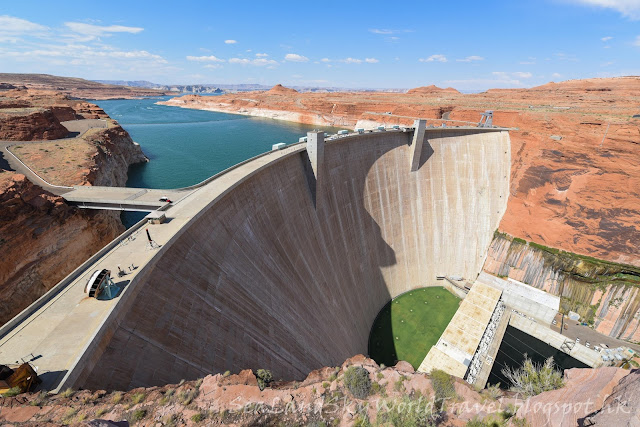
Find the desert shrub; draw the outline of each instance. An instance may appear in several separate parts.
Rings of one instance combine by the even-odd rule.
[[[404,382],[407,378],[406,376],[402,375],[401,375],[398,380],[394,383],[394,390],[398,392],[403,391],[404,385],[403,387]]]
[[[264,369],[258,369],[256,373],[257,382],[260,389],[260,390],[264,390],[273,380],[273,376],[271,372],[271,371]]]
[[[96,411],[95,416],[95,417],[99,418],[100,417],[109,411],[108,410],[106,407],[103,407]]]
[[[115,392],[112,397],[112,403],[117,404],[121,402],[123,397],[123,393],[121,392]]]
[[[367,398],[371,391],[371,382],[368,371],[364,368],[360,366],[350,366],[347,370],[344,375],[343,381],[345,385],[354,397],[361,399]]]
[[[435,369],[431,371],[430,376],[435,394],[435,398],[434,402],[438,410],[443,408],[445,401],[457,397],[454,386],[454,381],[451,375],[439,369]]]
[[[363,414],[361,414],[356,418],[354,422],[353,427],[371,427],[372,425],[367,416]]]
[[[30,403],[31,406],[43,406],[46,401],[48,396],[46,391],[42,391],[37,394],[37,395]]]
[[[134,393],[131,397],[131,401],[135,404],[141,403],[145,398],[145,394],[143,393]]]
[[[194,414],[191,418],[191,419],[194,423],[198,423],[204,420],[205,416],[205,414],[201,412]]]
[[[75,393],[73,389],[69,388],[68,388],[62,392],[61,395],[62,397],[67,398],[71,397],[74,393]]]
[[[470,420],[466,423],[466,427],[502,427],[501,423],[495,420],[491,419],[482,419],[477,416]]]
[[[197,396],[199,392],[198,390],[194,389],[186,391],[183,391],[178,394],[178,398],[181,404],[185,406],[189,405]]]
[[[557,389],[563,387],[564,383],[561,372],[555,369],[554,364],[553,357],[548,358],[543,364],[537,364],[525,355],[523,367],[516,369],[509,367],[502,369],[502,373],[512,384],[510,390],[521,393],[527,396],[533,396],[543,392]]]
[[[15,387],[11,388],[1,395],[7,397],[11,397],[16,396],[21,393],[21,391],[19,387]]]
[[[495,384],[487,386],[487,387],[484,393],[489,397],[495,400],[502,396],[502,391],[500,388],[500,383]]]
[[[139,409],[137,410],[136,410],[132,413],[130,418],[132,422],[138,422],[145,418],[148,412],[144,409]]]
[[[401,398],[390,401],[386,401],[379,405],[376,417],[376,425],[393,426],[413,426],[428,427],[436,425],[436,421],[429,405],[422,396],[415,397],[405,395]]]

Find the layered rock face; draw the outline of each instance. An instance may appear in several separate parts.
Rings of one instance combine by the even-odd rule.
[[[496,233],[489,249],[484,267],[485,271],[500,276],[506,276],[562,297],[562,309],[573,310],[592,323],[597,331],[610,336],[636,342],[640,340],[640,268],[604,262],[548,248],[512,238],[504,234]]]
[[[0,325],[4,323],[20,312],[73,270],[124,230],[119,218],[112,214],[97,212],[83,212],[66,204],[63,199],[45,192],[39,187],[34,185],[22,175],[2,172],[0,176],[0,249],[3,255],[0,259]]]
[[[0,140],[28,141],[39,140],[45,140],[63,138],[68,134],[68,130],[62,125],[51,110],[39,110],[17,115],[3,113],[0,108]]]
[[[126,131],[120,126],[114,126],[84,138],[95,144],[96,149],[95,153],[92,157],[92,162],[93,166],[86,172],[85,182],[90,185],[105,186],[123,186],[126,184],[128,167],[132,164],[148,161],[138,144],[134,142]]]
[[[0,261],[0,324],[3,324],[29,305],[101,248],[125,230],[117,212],[82,211],[65,203],[63,199],[47,193],[21,175],[0,170],[0,250],[3,255]],[[4,93],[0,108],[0,115],[11,120],[0,120],[0,139],[17,140],[48,140],[66,137],[69,132],[60,121],[88,118],[109,118],[99,107],[82,101],[71,100],[60,94],[33,90],[13,90]],[[78,168],[71,181],[60,183],[67,185],[95,185],[122,186],[126,183],[128,166],[133,163],[147,160],[139,146],[133,142],[127,132],[109,119],[109,128],[91,130],[83,140],[89,151],[85,169]],[[85,157],[85,152],[70,151],[71,156]],[[60,144],[73,140],[65,138]],[[36,171],[37,165],[30,164]],[[29,164],[30,159],[22,159]]]

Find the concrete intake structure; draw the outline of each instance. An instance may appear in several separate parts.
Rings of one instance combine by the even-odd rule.
[[[270,153],[243,165],[248,172],[240,175],[240,169],[221,175],[165,211],[168,222],[148,227],[162,248],[143,261],[122,292],[113,302],[81,300],[83,295],[77,295],[77,308],[111,304],[96,328],[96,315],[87,309],[72,319],[77,328],[93,327],[90,343],[78,343],[78,353],[66,356],[60,366],[46,365],[46,369],[64,373],[64,378],[51,386],[120,389],[164,384],[217,372],[264,368],[271,370],[276,379],[303,379],[312,369],[335,365],[356,354],[366,353],[370,328],[380,309],[392,298],[411,289],[437,284],[436,275],[457,275],[473,280],[480,274],[489,244],[507,206],[511,155],[508,132],[501,129],[459,128],[426,128],[418,165],[412,161],[411,132],[385,131],[338,137],[325,141],[317,134],[308,138],[321,148],[308,154],[303,143]],[[9,336],[20,334],[12,330],[0,342],[0,356],[12,355]],[[30,350],[47,363],[47,346]],[[97,261],[94,266],[114,269]],[[82,322],[82,316],[91,316],[91,322]],[[61,337],[47,336],[42,343]]]

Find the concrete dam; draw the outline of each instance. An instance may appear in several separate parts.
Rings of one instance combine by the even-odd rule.
[[[437,276],[460,276],[472,281],[480,274],[490,242],[507,206],[511,157],[508,131],[495,128],[420,128],[334,136],[326,140],[321,132],[310,132],[307,143],[295,144],[248,161],[216,176],[165,211],[167,222],[138,226],[84,267],[0,330],[0,360],[17,360],[31,354],[50,390],[70,387],[121,389],[164,384],[217,372],[269,368],[276,379],[302,379],[313,369],[340,364],[348,357],[367,352],[369,332],[378,312],[392,298],[411,289],[435,285]],[[115,269],[132,263],[137,265],[120,283],[122,291],[109,302],[86,298],[81,289],[95,268]],[[146,248],[142,232],[146,226],[160,248]]]

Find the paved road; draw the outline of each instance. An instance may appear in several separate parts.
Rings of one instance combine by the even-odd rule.
[[[4,158],[12,169],[16,172],[24,175],[33,183],[43,188],[43,189],[56,195],[62,195],[72,190],[71,187],[56,186],[49,183],[39,176],[13,154],[9,149],[10,146],[15,145],[24,145],[41,143],[46,141],[0,141],[0,150]]]
[[[580,344],[585,345],[588,341],[591,345],[591,349],[595,345],[600,346],[602,342],[610,348],[616,348],[622,346],[626,346],[640,353],[640,345],[632,344],[626,341],[604,335],[587,326],[583,326],[565,316],[564,323],[568,327],[562,331],[563,335],[572,340],[580,337]],[[551,325],[551,329],[557,332],[560,332],[561,319],[561,314],[557,314],[555,318],[557,325]]]

